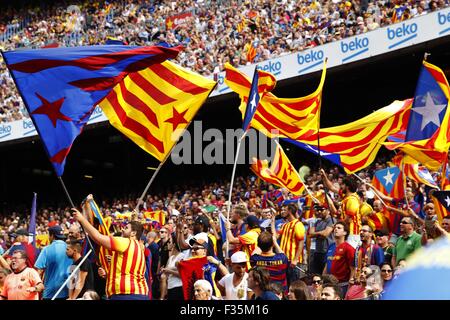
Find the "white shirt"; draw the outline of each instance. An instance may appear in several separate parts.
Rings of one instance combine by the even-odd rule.
[[[248,288],[248,274],[246,273],[239,284],[235,288],[233,285],[233,281],[234,273],[232,273],[224,276],[218,283],[225,288],[226,294],[223,298],[225,300],[247,300],[247,293],[252,290]]]
[[[177,276],[170,274],[169,274],[167,279],[168,289],[171,289],[182,286],[182,282],[180,278]],[[170,256],[167,263],[166,268],[174,268],[176,267],[176,263],[184,259],[184,254],[180,253],[175,256]]]

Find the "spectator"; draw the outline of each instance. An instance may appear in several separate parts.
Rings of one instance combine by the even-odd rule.
[[[17,250],[24,250],[27,254],[27,262],[26,260],[27,267],[34,267],[35,262],[39,253],[37,249],[31,244],[28,243],[28,237],[29,233],[24,229],[20,229],[10,235],[12,236],[10,237],[15,238],[15,241],[10,249],[9,248],[10,252],[13,252]]]
[[[230,222],[227,222],[227,228],[226,226],[227,234],[227,240],[232,244],[240,244],[242,247],[242,251],[246,252],[247,258],[247,262],[249,259],[256,247],[258,237],[261,232],[259,225],[259,219],[253,215],[249,215],[244,219],[244,223],[247,224],[247,232],[243,235],[237,237],[237,238],[232,235],[230,228]],[[250,263],[248,261],[247,266],[250,267]]]
[[[388,241],[388,233],[385,232],[381,230],[375,230],[375,232],[374,232],[376,236],[378,246],[383,250],[384,254],[384,261],[390,263],[392,259],[393,249],[393,245],[391,245]]]
[[[161,268],[161,282],[165,284],[167,281],[167,300],[183,300],[182,282],[179,276],[178,270],[176,266],[178,262],[184,258],[184,254],[180,252],[180,250],[175,235],[172,235],[167,242],[168,248],[170,251],[170,255],[167,264]],[[161,299],[166,297],[164,286],[162,284],[161,295]]]
[[[289,204],[288,206],[282,207],[281,215],[286,221],[286,222],[281,229],[278,236],[281,240],[280,245],[281,250],[285,253],[290,263],[288,272],[289,282],[292,282],[299,279],[301,275],[297,267],[298,265],[303,263],[303,255],[305,232],[305,228],[302,222],[297,217],[297,213],[298,207],[294,204]]]
[[[39,271],[40,275],[44,274],[44,283],[45,289],[43,293],[43,299],[48,300],[53,298],[57,292],[67,279],[70,265],[72,264],[72,260],[67,257],[66,252],[67,245],[64,241],[66,238],[61,227],[58,225],[48,228],[49,234],[50,245],[45,247],[41,252],[35,264],[35,268]],[[56,299],[62,300],[66,300],[68,296],[68,290],[66,285],[56,297]]]
[[[328,273],[334,275],[338,279],[342,294],[345,295],[350,280],[353,279],[355,250],[346,240],[349,234],[349,227],[344,221],[338,221],[334,227],[334,233],[335,243],[330,246],[327,253],[327,264],[324,269],[324,273]]]
[[[322,289],[323,291],[323,283],[322,276],[318,274],[313,274],[312,279],[312,283],[310,287],[310,290],[312,297],[313,300],[320,300]]]
[[[251,291],[248,287],[248,275],[246,271],[248,259],[245,253],[241,251],[238,251],[231,256],[231,268],[233,272],[224,276],[218,283],[218,287],[222,294],[224,300],[248,300],[248,296]]]
[[[85,292],[94,289],[94,276],[91,264],[86,258],[82,263],[75,276],[72,277],[69,283],[69,289],[68,300],[75,300],[83,296]],[[66,253],[69,258],[73,260],[73,263],[71,267],[71,273],[81,262],[83,260],[81,243],[77,240],[71,240],[67,245]]]
[[[368,225],[362,225],[360,234],[361,240],[361,244],[356,248],[355,257],[355,268],[358,268],[359,270],[365,266],[374,265],[380,266],[384,261],[384,251],[378,245],[373,243],[373,232],[372,228]]]
[[[414,231],[414,220],[410,217],[403,217],[401,221],[401,235],[398,239],[395,246],[392,259],[392,265],[397,266],[400,261],[406,259],[415,251],[421,247],[421,236]]]
[[[195,300],[212,300],[212,287],[210,283],[206,280],[202,279],[198,280],[194,283],[194,294]]]
[[[143,231],[143,225],[136,221],[128,222],[122,229],[122,237],[107,236],[103,235],[89,223],[85,217],[77,210],[73,208],[74,213],[73,216],[79,222],[94,241],[100,245],[112,251],[112,255],[110,269],[107,273],[107,294],[110,300],[148,300],[148,288],[145,276],[145,265],[144,248],[137,240],[141,238]],[[134,265],[139,267],[132,267],[131,259],[135,262]],[[88,199],[93,198],[89,194]]]
[[[313,300],[309,289],[305,282],[301,280],[297,280],[292,283],[289,287],[288,299],[291,300]]]
[[[334,241],[332,234],[333,228],[333,219],[330,214],[328,207],[320,204],[315,204],[314,209],[319,219],[318,219],[313,228],[309,230],[309,236],[316,239],[316,245],[315,249],[310,251],[310,273],[314,273],[318,274],[322,272],[326,263],[326,254],[329,247]]]
[[[248,282],[248,286],[254,293],[254,300],[280,300],[270,289],[270,276],[269,272],[265,269],[260,267],[254,267],[249,270]]]
[[[340,288],[338,285],[328,284],[324,284],[324,286],[321,295],[321,300],[342,300]]]
[[[386,290],[386,289],[389,285],[393,277],[393,271],[392,267],[389,262],[384,262],[381,267],[381,274],[383,281],[383,289]]]
[[[259,235],[257,244],[261,252],[253,254],[250,259],[250,263],[252,267],[258,266],[264,268],[268,270],[270,275],[270,281],[279,283],[283,288],[286,295],[288,291],[287,277],[287,273],[289,262],[286,256],[279,247],[275,237],[273,237],[269,232],[265,231]],[[273,247],[275,246],[277,249],[277,253],[274,253]]]
[[[26,266],[27,256],[25,250],[15,250],[11,259],[11,268],[14,273],[8,274],[4,280],[2,291],[0,296],[2,300],[40,300],[38,295],[44,288],[41,278],[36,270]]]

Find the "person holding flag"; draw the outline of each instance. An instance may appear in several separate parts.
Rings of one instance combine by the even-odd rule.
[[[106,293],[110,300],[149,300],[148,291],[149,290],[145,276],[145,260],[144,247],[139,241],[143,232],[143,225],[137,221],[131,221],[122,227],[122,237],[102,235],[76,208],[72,208],[73,216],[82,226],[91,239],[98,244],[113,252],[107,275]],[[92,195],[88,195],[87,201],[92,200]]]

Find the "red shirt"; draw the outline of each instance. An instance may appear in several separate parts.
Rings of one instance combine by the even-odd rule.
[[[334,275],[340,282],[344,282],[349,281],[351,273],[351,266],[353,266],[354,260],[355,250],[349,243],[345,242],[337,246],[334,242],[329,248],[327,254],[327,273]]]

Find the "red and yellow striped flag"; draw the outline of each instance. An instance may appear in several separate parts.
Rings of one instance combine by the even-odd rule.
[[[372,163],[381,145],[386,139],[390,135],[405,129],[407,124],[412,103],[412,98],[404,101],[395,101],[390,105],[380,109],[365,117],[353,122],[343,125],[334,127],[326,128],[320,130],[320,143],[321,155],[344,168],[347,173],[351,173],[356,172],[366,167]],[[306,149],[317,153],[317,133],[303,139],[296,140],[301,144],[297,144]],[[293,138],[290,142],[296,144]]]
[[[160,161],[164,160],[207,98],[214,87],[216,82],[181,67],[169,61],[164,62],[153,65],[144,70],[130,74],[122,82],[117,85],[99,105],[105,113],[111,124],[147,152],[152,155]]]
[[[311,94],[307,96],[298,98],[278,98],[270,92],[276,84],[274,80],[268,81],[269,76],[260,76],[259,86],[259,91],[267,91],[261,98],[259,105],[251,122],[251,126],[271,138],[277,137],[297,140],[301,138],[305,138],[317,132],[319,115],[321,102],[322,90],[326,74],[326,63],[325,61],[320,82],[318,88]],[[241,101],[240,110],[244,118],[248,95],[250,91],[251,79],[234,67],[227,63],[225,65],[226,75],[225,82],[232,90],[240,95]],[[269,75],[274,79],[272,74],[265,72]]]
[[[253,163],[250,168],[255,172],[256,175],[265,181],[272,184],[285,188],[293,194],[296,195],[302,195],[304,190],[304,185],[297,171],[293,166],[278,143],[273,161],[269,168],[268,160],[260,160],[253,157]]]

